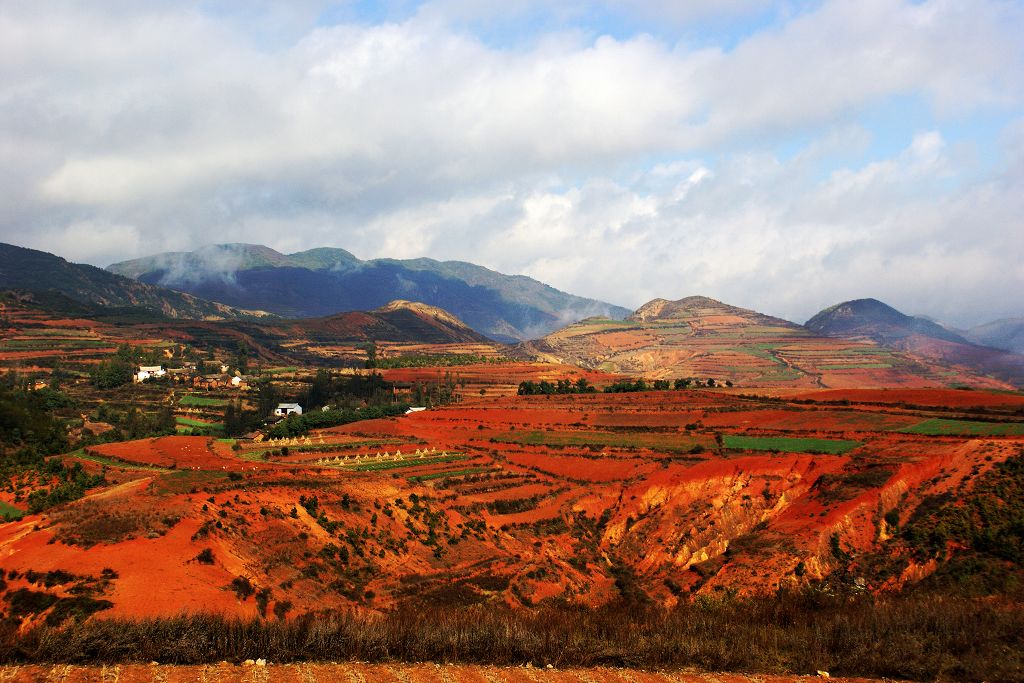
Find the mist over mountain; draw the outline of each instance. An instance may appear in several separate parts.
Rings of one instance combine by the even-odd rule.
[[[973,327],[963,334],[972,342],[1015,353],[1024,354],[1024,317],[1013,317],[994,321]]]
[[[416,301],[447,310],[474,329],[494,339],[509,342],[542,336],[580,319],[596,315],[621,318],[629,313],[628,309],[592,299],[573,296],[526,276],[502,274],[470,263],[423,258],[407,260],[385,259],[361,260],[344,249],[321,248],[285,255],[262,245],[226,244],[206,247],[190,252],[171,252],[113,264],[107,270],[147,283],[169,287],[234,306],[264,310],[288,317],[321,317],[345,311],[376,309],[396,299]]]
[[[58,256],[46,252],[0,243],[0,289],[13,289],[35,292],[57,293],[76,303],[110,308],[131,309],[170,318],[210,320],[264,317],[262,312],[241,310],[157,285],[139,282],[90,265],[72,263]]]

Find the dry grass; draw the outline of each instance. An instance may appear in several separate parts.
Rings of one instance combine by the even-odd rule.
[[[444,609],[417,609],[369,617],[343,613],[304,616],[291,621],[238,620],[206,615],[136,621],[92,620],[57,629],[41,627],[20,635],[12,625],[0,636],[0,662],[128,663],[154,661],[185,664],[265,658],[275,662],[360,660],[372,662],[425,661],[506,665],[551,663],[557,666],[697,667],[705,670],[810,673],[823,668],[840,675],[879,676],[925,680],[1024,680],[1024,612],[1019,605],[927,595],[882,598],[787,594],[768,598],[695,602],[669,612],[621,605],[598,610],[559,608],[504,610],[490,606]]]

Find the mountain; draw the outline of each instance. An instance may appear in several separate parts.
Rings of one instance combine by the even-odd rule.
[[[1024,317],[1015,317],[995,321],[974,327],[964,333],[964,337],[975,343],[1019,354],[1024,354]]]
[[[587,319],[534,341],[519,345],[514,352],[524,357],[575,364],[587,368],[642,375],[655,379],[694,378],[733,382],[736,386],[877,387],[918,387],[963,384],[982,387],[1007,387],[1003,383],[949,367],[942,363],[883,347],[872,339],[837,339],[784,320],[698,295],[675,301],[655,298],[622,321],[596,317]]]
[[[590,299],[573,296],[525,276],[508,276],[470,263],[422,258],[409,260],[379,259],[363,261],[343,249],[321,248],[285,255],[264,246],[243,244],[222,244],[187,252],[166,253],[110,265],[107,270],[148,283],[169,287],[234,306],[271,311],[285,317],[320,317],[343,311],[375,309],[395,299],[414,300],[448,310],[476,330],[500,341],[513,342],[543,335],[582,318],[597,315],[620,318],[630,313],[627,309]]]
[[[298,363],[322,366],[361,366],[366,357],[366,347],[371,343],[382,343],[388,346],[426,346],[421,352],[493,353],[496,344],[444,310],[419,303],[397,300],[372,311],[350,311],[320,318],[285,320],[276,318],[262,321],[169,321],[136,326],[152,337],[171,339],[204,348],[233,352],[244,344],[252,356],[273,363]]]
[[[261,312],[237,310],[228,306],[167,288],[139,282],[90,265],[76,264],[46,252],[0,243],[0,289],[57,294],[82,305],[142,311],[171,318],[188,319],[234,319],[265,316]]]
[[[868,298],[844,302],[822,310],[806,322],[806,327],[814,331],[831,336],[864,336],[884,344],[890,344],[915,335],[923,336],[955,343],[969,343],[965,338],[926,318],[906,315],[886,304],[875,299]]]
[[[862,299],[841,303],[823,310],[807,321],[806,326],[817,333],[834,337],[850,337],[871,339],[889,348],[908,352],[934,361],[962,366],[979,373],[990,375],[1019,387],[1024,385],[1024,356],[972,342],[963,336],[922,317],[908,316],[875,299]]]
[[[345,312],[317,319],[305,319],[294,321],[289,328],[283,322],[264,326],[269,329],[282,330],[289,329],[301,331],[308,339],[316,341],[353,342],[382,341],[427,344],[491,343],[488,338],[472,329],[463,322],[443,309],[416,302],[395,300],[373,311],[367,312]]]

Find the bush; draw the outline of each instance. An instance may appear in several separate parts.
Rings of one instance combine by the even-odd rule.
[[[248,599],[256,591],[247,577],[237,577],[231,581],[230,589],[235,593],[239,600],[244,601]]]

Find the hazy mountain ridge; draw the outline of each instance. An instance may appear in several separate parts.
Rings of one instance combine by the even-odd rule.
[[[0,288],[33,292],[54,292],[83,305],[111,308],[145,310],[156,315],[180,319],[237,319],[266,317],[262,311],[245,310],[152,284],[140,282],[87,264],[75,264],[51,253],[0,243]]]
[[[630,313],[627,309],[595,300],[574,296],[522,275],[506,275],[469,263],[456,261],[377,259],[363,261],[343,249],[321,248],[285,255],[260,245],[231,244],[206,247],[193,252],[174,252],[113,264],[107,270],[146,282],[175,287],[197,295],[234,305],[271,311],[286,317],[319,317],[349,310],[374,310],[396,299],[415,300],[449,311],[478,331],[500,341],[514,341],[541,336],[586,316],[599,315],[620,318]]]
[[[973,327],[963,333],[966,338],[975,343],[1019,354],[1024,354],[1024,316],[1001,319]]]
[[[871,298],[843,302],[822,310],[806,322],[805,326],[814,331],[832,335],[854,336],[863,335],[881,343],[890,343],[914,335],[921,335],[956,343],[970,343],[964,337],[933,321],[921,316],[909,316],[882,302]]]

